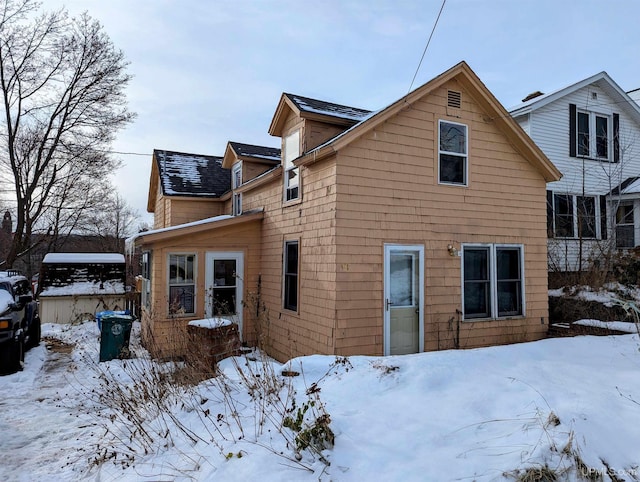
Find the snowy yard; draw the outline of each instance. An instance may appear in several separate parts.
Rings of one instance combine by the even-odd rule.
[[[138,326],[134,326],[133,360],[98,363],[98,332],[94,322],[73,326],[43,325],[43,335],[53,349],[45,349],[45,343],[27,353],[25,371],[0,378],[0,481],[67,480],[146,480],[383,481],[516,480],[529,469],[539,474],[553,470],[560,480],[580,480],[580,475],[614,473],[618,480],[640,480],[640,340],[637,335],[551,339],[533,343],[462,351],[447,351],[395,357],[349,357],[313,356],[295,359],[283,366],[255,354],[221,363],[224,376],[203,382],[192,389],[177,387],[160,395],[161,403],[146,403],[138,376],[165,373],[171,366],[153,363],[137,341]],[[324,413],[328,415],[335,446],[325,436],[325,449],[296,451],[294,429],[282,427],[282,414],[289,415],[291,427],[302,412],[296,431]],[[137,415],[117,414],[104,397],[117,398],[116,393],[137,394]],[[282,370],[300,375],[282,377]]]

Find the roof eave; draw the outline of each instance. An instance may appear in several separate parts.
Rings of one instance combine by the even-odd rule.
[[[183,236],[192,235],[209,230],[241,224],[253,221],[261,221],[264,217],[264,211],[261,210],[256,212],[241,215],[208,223],[204,223],[192,225],[187,225],[184,227],[176,226],[172,229],[165,231],[150,234],[140,233],[135,236],[134,244],[139,245],[146,245]]]
[[[270,125],[268,132],[271,136],[281,137],[282,132],[287,116],[287,111],[291,111],[300,115],[300,112],[296,105],[289,99],[285,93],[282,93]]]

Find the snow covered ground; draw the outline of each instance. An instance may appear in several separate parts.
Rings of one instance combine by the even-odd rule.
[[[602,337],[557,338],[533,343],[469,350],[436,352],[394,357],[349,357],[312,356],[295,359],[283,366],[255,353],[222,362],[223,375],[203,382],[191,389],[164,384],[165,375],[173,366],[153,363],[138,342],[139,328],[135,322],[132,343],[134,359],[98,363],[98,331],[94,321],[75,326],[43,325],[43,335],[53,349],[47,349],[44,343],[27,353],[25,371],[0,378],[0,481],[77,480],[139,480],[386,481],[515,480],[527,470],[554,470],[560,480],[579,480],[579,474],[614,472],[618,480],[640,480],[640,340],[637,334]],[[314,432],[329,448],[295,450],[296,431],[282,426],[283,416],[291,417],[286,424],[304,432],[313,421],[328,422],[335,439],[332,449],[327,430]],[[130,395],[129,402],[112,403]]]

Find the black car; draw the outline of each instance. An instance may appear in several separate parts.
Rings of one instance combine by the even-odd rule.
[[[39,345],[41,332],[41,325],[36,301],[34,301],[30,284],[27,278],[16,271],[0,271],[0,374],[13,373],[22,369],[24,360],[24,352],[30,348]]]

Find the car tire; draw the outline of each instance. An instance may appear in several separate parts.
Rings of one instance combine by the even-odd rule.
[[[35,318],[32,322],[29,331],[29,339],[28,348],[32,348],[38,346],[40,342],[41,338],[41,322],[39,318]]]
[[[24,343],[22,338],[18,341],[14,341],[14,355],[13,360],[14,364],[12,368],[14,371],[22,371],[24,367],[24,360],[25,356]]]

